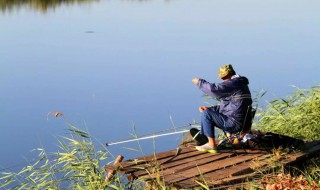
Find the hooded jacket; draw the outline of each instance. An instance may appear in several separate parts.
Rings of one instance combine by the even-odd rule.
[[[236,128],[241,129],[244,123],[246,115],[247,115],[248,107],[252,105],[252,100],[250,91],[248,86],[249,80],[245,77],[237,75],[233,75],[231,79],[227,81],[223,81],[222,83],[210,83],[203,79],[199,79],[198,86],[200,89],[202,91],[213,98],[216,98],[220,100],[220,105],[213,108],[217,111],[221,114],[229,118],[234,124]]]

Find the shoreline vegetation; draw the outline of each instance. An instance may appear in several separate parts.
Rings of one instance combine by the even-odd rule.
[[[107,175],[103,166],[113,164],[114,158],[105,146],[100,146],[105,148],[97,149],[93,138],[86,132],[77,128],[66,121],[69,128],[70,136],[58,138],[58,144],[60,149],[56,152],[48,154],[43,148],[38,148],[33,150],[37,155],[36,161],[24,167],[19,172],[4,171],[0,172],[0,189],[88,189],[92,190],[101,189],[145,189],[144,183],[138,180],[132,182],[128,182],[123,175],[117,174],[110,180],[105,180]],[[291,95],[286,98],[280,98],[267,103],[266,108],[259,108],[258,112],[252,127],[263,131],[268,131],[293,137],[308,141],[320,139],[320,85],[307,89],[302,89],[295,87],[296,91]],[[293,187],[294,183],[294,189],[320,189],[320,158],[314,158],[306,163],[302,169],[300,168],[293,171],[286,171],[282,169],[273,172],[253,181],[247,181],[249,189],[284,189]],[[59,113],[53,113],[53,117],[64,117]],[[171,189],[160,184],[158,189]],[[278,152],[286,150],[276,150],[274,152]],[[209,187],[201,187],[205,189],[209,189]],[[242,189],[248,189],[247,187]]]
[[[0,0],[0,10],[3,12],[9,11],[9,12],[20,8],[25,7],[39,11],[44,13],[51,9],[52,10],[53,10],[63,5],[67,5],[80,4],[78,5],[89,3],[98,2],[101,0]]]
[[[62,6],[76,5],[74,4],[80,5],[93,3],[102,1],[100,0],[0,0],[0,11],[4,13],[8,11],[9,12],[24,7],[37,11],[44,13],[45,13],[50,10],[54,10]],[[149,0],[123,0],[121,1],[136,2],[142,2],[151,1]]]

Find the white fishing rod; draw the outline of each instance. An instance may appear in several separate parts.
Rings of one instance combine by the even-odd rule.
[[[189,132],[189,129],[185,129],[187,130],[181,130],[168,133],[165,133],[159,134],[159,131],[158,133],[154,133],[150,135],[146,135],[134,138],[132,138],[124,140],[114,142],[106,143],[106,146],[109,146],[118,144],[122,144],[124,143],[136,141],[149,139],[154,138],[165,136],[177,134]],[[184,126],[178,127],[177,127],[160,131],[161,132],[172,130],[175,130],[179,128],[190,126],[194,126],[198,128],[200,126],[197,124],[189,124]]]

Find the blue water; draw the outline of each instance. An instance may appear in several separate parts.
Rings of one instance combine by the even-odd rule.
[[[246,76],[250,79],[250,87],[253,94],[258,91],[267,90],[267,95],[260,101],[262,105],[268,100],[288,95],[294,90],[290,85],[306,88],[313,86],[318,83],[320,56],[319,52],[320,36],[320,2],[315,0],[305,1],[296,0],[272,1],[237,0],[221,1],[212,0],[156,1],[100,1],[88,4],[62,6],[43,12],[26,7],[0,13],[0,85],[1,89],[0,102],[1,124],[0,153],[0,167],[4,168],[25,163],[32,158],[30,150],[42,146],[50,153],[58,150],[56,137],[67,135],[67,127],[62,118],[46,117],[50,111],[60,111],[74,125],[89,132],[102,144],[127,138],[133,133],[132,126],[136,126],[136,133],[140,135],[172,127],[170,115],[177,126],[199,120],[198,106],[205,104],[202,94],[190,81],[195,77],[204,78],[212,82],[218,82],[217,71],[219,66],[229,63],[233,65],[238,74]],[[172,136],[157,138],[155,144],[156,152],[175,148],[181,139],[181,134]],[[122,148],[125,146],[137,148],[137,143],[111,146],[110,151],[115,155],[122,154],[127,158],[141,154]],[[153,152],[154,146],[151,140],[141,142],[145,155]]]

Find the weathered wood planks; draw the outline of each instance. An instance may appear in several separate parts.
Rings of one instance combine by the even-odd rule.
[[[259,174],[259,172],[270,170],[272,160],[277,160],[278,163],[285,165],[293,163],[310,157],[318,153],[320,149],[320,141],[310,143],[307,143],[302,151],[294,152],[283,157],[276,157],[268,152],[263,150],[237,150],[237,153],[231,150],[223,150],[216,154],[207,153],[198,151],[193,147],[184,147],[176,150],[172,150],[138,158],[125,161],[112,166],[107,166],[104,168],[108,171],[112,171],[116,169],[123,174],[127,175],[129,180],[133,180],[137,178],[146,182],[152,182],[160,179],[165,185],[178,187],[179,188],[192,188],[198,186],[200,182],[211,187],[217,187],[224,186],[229,184],[242,182]]]

